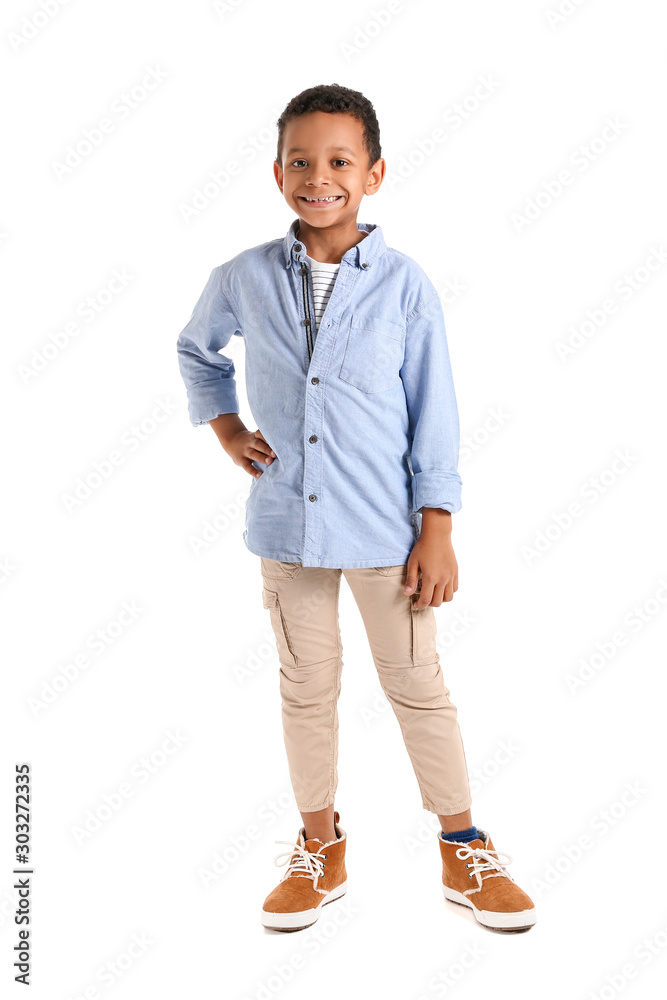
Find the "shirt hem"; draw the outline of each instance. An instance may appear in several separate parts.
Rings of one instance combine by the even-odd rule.
[[[245,545],[250,552],[260,557],[285,562],[302,562],[304,567],[343,569],[384,567],[388,566],[403,565],[407,563],[409,555],[401,556],[397,554],[394,556],[367,560],[346,562],[342,566],[340,560],[333,560],[321,559],[315,563],[303,562],[301,555],[285,551],[259,551],[250,545],[244,536]]]

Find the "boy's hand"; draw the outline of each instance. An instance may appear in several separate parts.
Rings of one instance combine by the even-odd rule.
[[[222,446],[236,464],[240,466],[252,476],[258,478],[262,475],[262,471],[256,469],[251,463],[257,461],[269,465],[276,456],[265,440],[263,435],[259,430],[252,432],[247,429],[237,413],[231,412],[217,416],[209,422]]]
[[[259,478],[263,473],[252,465],[252,460],[268,465],[272,463],[275,457],[275,453],[270,447],[259,430],[253,431],[241,430],[236,432],[232,438],[223,445],[234,462],[255,478]]]
[[[451,541],[451,513],[438,509],[423,508],[422,527],[420,536],[413,548],[407,563],[408,572],[404,594],[412,594],[417,588],[421,572],[421,593],[413,605],[414,610],[420,611],[429,606],[439,607],[443,601],[451,601],[458,588],[458,567]]]

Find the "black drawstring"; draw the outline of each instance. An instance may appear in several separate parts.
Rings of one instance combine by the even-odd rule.
[[[307,279],[308,269],[306,265],[302,263],[300,272],[302,276],[302,285],[306,317],[303,324],[306,326],[309,361],[312,357],[313,349],[311,323],[309,307],[308,290],[308,286]]]

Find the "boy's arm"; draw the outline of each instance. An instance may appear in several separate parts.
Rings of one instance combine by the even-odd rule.
[[[179,368],[187,390],[190,420],[194,427],[209,422],[222,414],[239,412],[233,360],[217,352],[227,345],[233,335],[242,336],[242,331],[224,286],[221,270],[218,266],[212,272],[194,308],[190,319],[178,337],[177,346]]]
[[[451,518],[439,512],[455,513],[461,509],[461,478],[458,472],[460,430],[457,405],[441,303],[436,290],[432,287],[432,293],[407,325],[404,363],[401,372],[406,397],[412,443],[410,455],[413,474],[413,512],[423,509],[423,525],[432,523],[445,527],[451,526]]]
[[[238,414],[234,412],[229,412],[218,416],[209,422],[223,448],[228,449],[231,442],[236,434],[242,431],[247,431],[246,427],[241,420]]]
[[[253,432],[247,429],[240,418],[233,360],[219,353],[234,335],[242,336],[242,331],[220,268],[213,270],[193,310],[190,320],[179,336],[177,344],[179,368],[187,389],[190,420],[194,426],[209,423],[221,444],[234,462],[255,478],[259,478],[262,474],[252,463],[272,464],[275,456],[259,430]]]
[[[459,438],[459,421],[441,303],[432,285],[432,293],[407,324],[405,358],[401,372],[406,396],[411,436],[411,463],[413,471],[413,511],[422,510],[422,530],[408,560],[408,569],[404,593],[409,596],[416,591],[421,577],[421,589],[412,609],[418,612],[430,605],[439,606],[442,601],[451,601],[458,586],[458,568],[451,542],[451,515],[461,508],[461,479],[458,472]]]
[[[422,524],[422,533],[430,535],[437,532],[451,536],[452,526],[452,516],[450,512],[442,508],[433,508],[423,507],[422,512],[423,517]]]

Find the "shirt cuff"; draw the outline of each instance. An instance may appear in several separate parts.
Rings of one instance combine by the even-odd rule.
[[[233,385],[225,386],[224,381],[220,381],[216,386],[215,390],[197,392],[191,389],[189,396],[188,405],[190,420],[193,426],[198,426],[206,423],[218,416],[225,413],[240,413],[236,389]]]
[[[439,508],[454,513],[458,512],[461,508],[461,477],[457,474],[450,474],[439,472],[426,471],[413,474],[412,484],[413,498],[413,512],[419,511],[422,507]]]

